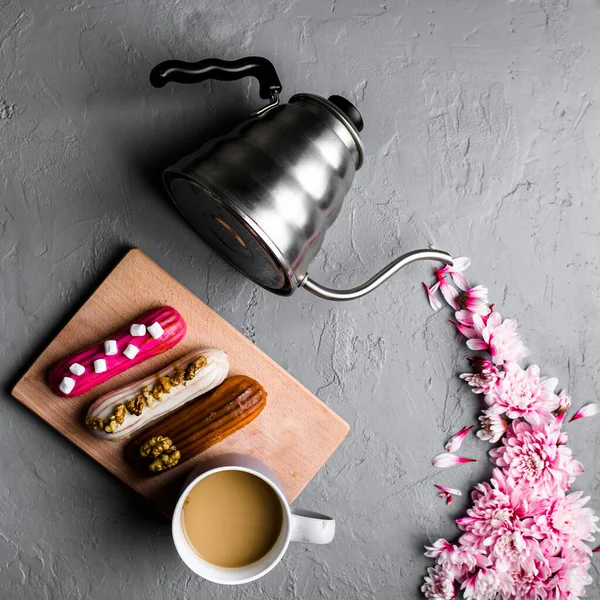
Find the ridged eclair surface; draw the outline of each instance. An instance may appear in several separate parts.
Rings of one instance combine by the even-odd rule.
[[[146,471],[151,461],[161,456],[140,457],[140,450],[144,445],[154,439],[168,439],[180,454],[175,464],[180,464],[196,456],[239,430],[256,418],[266,405],[267,394],[263,387],[255,380],[247,376],[237,375],[227,379],[216,388],[192,401],[146,429],[133,440],[127,453],[130,459],[138,465],[145,465]]]

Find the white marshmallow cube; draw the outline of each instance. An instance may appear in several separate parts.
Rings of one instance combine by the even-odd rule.
[[[102,373],[107,371],[107,367],[106,360],[104,359],[96,359],[93,364],[95,373]]]
[[[73,363],[69,368],[69,369],[74,375],[78,376],[82,375],[85,371],[85,367],[78,363]]]
[[[116,355],[118,351],[117,344],[115,340],[106,340],[104,343],[104,348],[105,354],[109,356]]]
[[[164,333],[164,331],[160,324],[157,322],[155,322],[147,328],[148,333],[153,337],[151,338],[157,339],[161,337]]]
[[[130,334],[135,337],[140,337],[145,335],[146,333],[146,326],[142,324],[133,324],[130,328]]]
[[[135,358],[139,351],[139,348],[132,344],[129,344],[126,348],[123,353],[127,358],[131,359],[131,360]]]
[[[69,377],[64,377],[59,385],[59,388],[62,393],[66,394],[70,394],[73,389],[75,385],[75,381],[73,378]]]

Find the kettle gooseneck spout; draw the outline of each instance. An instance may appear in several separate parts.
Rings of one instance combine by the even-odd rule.
[[[453,259],[449,254],[443,251],[430,249],[423,249],[409,252],[402,255],[389,264],[367,281],[360,285],[353,288],[342,290],[338,290],[322,286],[313,280],[307,275],[301,285],[305,289],[311,293],[323,299],[339,301],[347,301],[359,298],[369,293],[378,287],[400,270],[409,265],[415,262],[425,260],[431,260],[440,262],[446,265],[453,266]]]

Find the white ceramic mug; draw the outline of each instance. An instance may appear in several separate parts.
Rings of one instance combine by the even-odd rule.
[[[172,535],[177,552],[186,565],[196,574],[215,583],[230,585],[248,583],[261,577],[270,571],[280,562],[288,547],[290,541],[322,544],[326,544],[332,541],[335,533],[335,521],[326,516],[306,511],[292,511],[283,491],[282,485],[270,468],[257,459],[244,455],[230,454],[221,456],[201,465],[190,474],[185,483],[175,508],[172,521]],[[278,539],[271,550],[255,563],[237,568],[227,568],[214,565],[202,559],[190,546],[183,531],[182,522],[182,510],[186,498],[194,486],[203,479],[215,473],[227,470],[236,470],[252,474],[266,482],[276,493],[280,501],[284,515],[282,528]]]

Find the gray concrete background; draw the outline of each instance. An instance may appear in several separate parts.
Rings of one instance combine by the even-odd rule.
[[[502,314],[517,318],[533,359],[569,389],[577,406],[598,399],[600,347],[599,292],[600,8],[598,0],[484,1],[262,0],[138,0],[109,2],[80,0],[3,0],[0,10],[0,160],[2,192],[0,210],[0,498],[0,597],[10,599],[308,598],[415,599],[428,561],[421,556],[424,542],[456,534],[452,522],[467,507],[467,498],[448,509],[434,493],[433,481],[466,489],[489,474],[485,444],[472,437],[463,452],[481,459],[476,465],[435,473],[429,462],[451,433],[474,419],[478,401],[457,379],[466,358],[443,314],[432,315],[419,286],[430,270],[417,265],[365,299],[344,305],[329,304],[302,292],[287,300],[266,294],[225,265],[183,225],[155,184],[158,170],[261,105],[251,81],[150,89],[146,79],[153,64],[168,58],[266,56],[274,61],[284,84],[284,100],[297,91],[347,94],[363,111],[368,159],[312,271],[324,282],[356,284],[400,251],[432,243],[456,255],[472,255],[471,280],[487,285]],[[192,577],[172,550],[168,528],[140,505],[138,498],[9,397],[8,388],[121,255],[128,246],[140,247],[349,421],[352,434],[298,500],[298,505],[333,514],[340,524],[334,544],[320,548],[293,547],[281,565],[261,581],[243,588],[221,589]],[[588,471],[575,484],[593,495],[592,506],[600,508],[598,421],[571,424],[571,446]],[[589,597],[600,595],[596,566]]]

